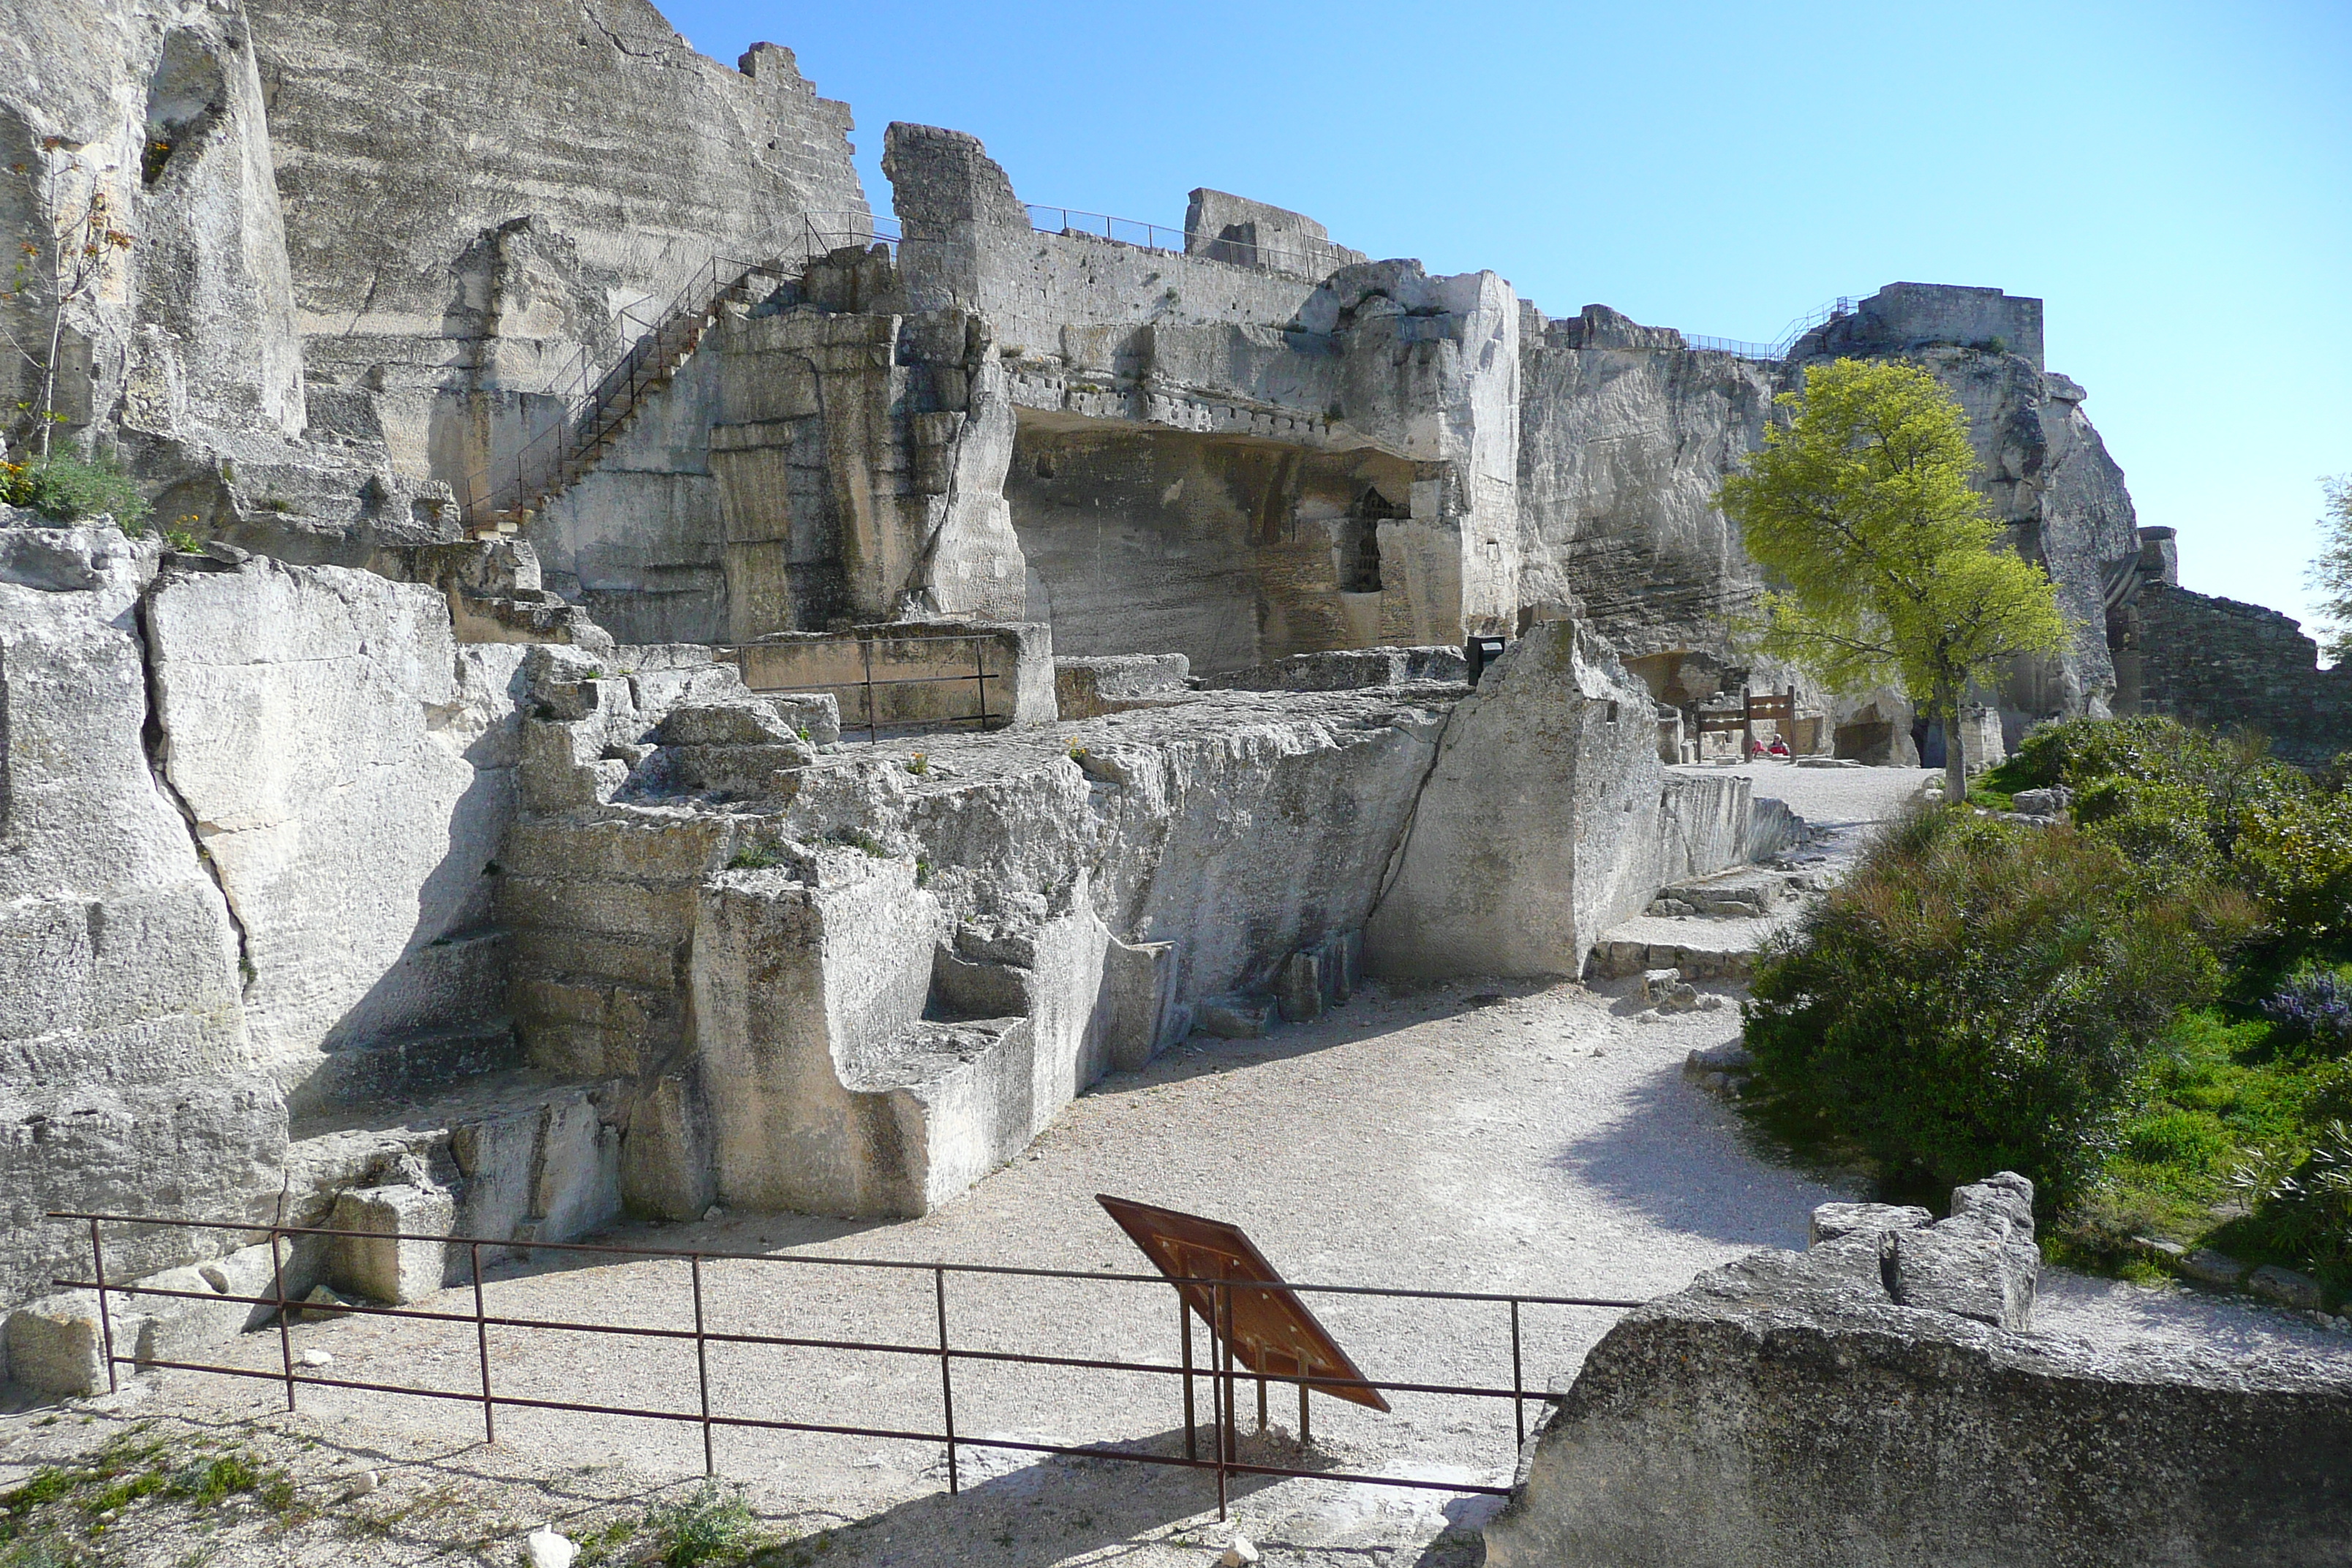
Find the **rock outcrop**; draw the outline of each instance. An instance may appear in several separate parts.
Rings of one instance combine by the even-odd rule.
[[[2338,1369],[2170,1349],[2120,1351],[2026,1331],[2033,1268],[2030,1186],[2007,1174],[1956,1194],[1953,1217],[1930,1226],[1924,1211],[1835,1205],[1808,1254],[1760,1252],[1631,1313],[1593,1350],[1527,1447],[1510,1503],[1486,1531],[1487,1561],[1500,1568],[1666,1568],[1698,1563],[1773,1568],[1982,1563],[2050,1566],[2162,1560],[2226,1564],[2319,1564],[2340,1560],[2352,1491],[2352,1385]]]
[[[512,690],[524,649],[512,644],[457,645],[442,594],[352,569],[289,567],[256,557],[234,570],[169,570],[147,600],[159,754],[168,784],[191,818],[197,846],[236,914],[248,977],[242,998],[253,1059],[305,1104],[394,1089],[414,1064],[389,1065],[421,1045],[473,1058],[474,1071],[500,1052],[505,965],[503,936],[490,926],[491,870],[512,817],[517,731]]]

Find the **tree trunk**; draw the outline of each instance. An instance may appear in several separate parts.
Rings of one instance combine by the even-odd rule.
[[[1960,721],[1960,694],[1953,685],[1944,684],[1938,686],[1936,700],[1945,737],[1946,802],[1956,806],[1965,802],[1967,795],[1967,771]]]

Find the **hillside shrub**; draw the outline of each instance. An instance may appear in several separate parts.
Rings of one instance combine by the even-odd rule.
[[[2032,1177],[2046,1206],[2060,1207],[2099,1173],[2167,1027],[2180,1009],[2210,1001],[2223,982],[2221,956],[2252,923],[2246,900],[2200,880],[2150,878],[2115,844],[2063,827],[2045,829],[1928,809],[1903,822],[1865,855],[1852,877],[1764,957],[1745,1015],[1761,1115],[1785,1135],[1826,1145],[1870,1163],[1889,1193],[1937,1194],[1990,1171],[2012,1167]]]
[[[109,515],[127,532],[138,533],[152,509],[132,480],[118,466],[104,460],[88,460],[61,453],[21,463],[0,463],[0,500],[32,510],[58,522]]]

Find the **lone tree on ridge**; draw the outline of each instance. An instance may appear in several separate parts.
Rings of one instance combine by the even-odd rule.
[[[1719,504],[1743,527],[1747,549],[1779,585],[1762,599],[1759,650],[1804,668],[1834,691],[1899,682],[1914,702],[1942,722],[1946,742],[1947,798],[1957,805],[1967,795],[1958,709],[1967,686],[2008,655],[2058,653],[2068,642],[2069,628],[2043,568],[2000,547],[2000,528],[1968,481],[1975,464],[1962,410],[1927,371],[1907,363],[1843,359],[1808,371],[1803,390],[1776,400],[1796,411],[1788,427],[1767,429],[1765,447],[1723,486]]]
[[[2352,474],[2324,481],[2325,510],[2321,521],[2323,539],[2321,552],[2310,565],[2307,575],[2310,585],[2320,591],[2322,610],[2332,625],[2324,645],[2332,661],[2340,663],[2352,658]]]

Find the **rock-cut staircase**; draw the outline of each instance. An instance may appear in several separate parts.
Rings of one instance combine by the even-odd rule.
[[[574,400],[568,417],[500,466],[506,471],[492,475],[482,501],[469,521],[475,536],[519,533],[532,515],[592,471],[625,432],[635,416],[691,356],[727,306],[748,304],[788,280],[791,274],[779,265],[714,257],[698,269],[624,356]]]

